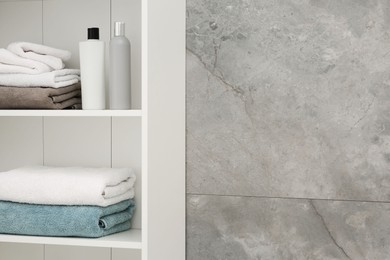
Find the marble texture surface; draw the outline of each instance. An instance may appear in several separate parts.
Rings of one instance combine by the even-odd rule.
[[[226,194],[260,196],[390,201],[390,1],[382,0],[187,0],[187,187],[190,194]],[[328,249],[336,255],[342,255],[335,249]],[[304,217],[312,218],[313,211]]]
[[[347,259],[361,260],[365,259],[376,260],[390,259],[390,226],[384,223],[390,223],[390,203],[338,202],[315,200],[244,198],[221,196],[188,196],[188,219],[187,260],[236,260],[257,259],[266,260],[285,259],[314,260]]]

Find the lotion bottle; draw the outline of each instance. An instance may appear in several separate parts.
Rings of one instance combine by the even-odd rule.
[[[105,46],[104,42],[99,40],[99,28],[88,28],[88,40],[79,43],[80,59],[81,80],[82,100],[82,108],[86,110],[101,110],[105,109],[105,77],[104,54]]]
[[[120,110],[131,109],[131,50],[130,41],[126,38],[125,33],[125,23],[121,22],[115,22],[114,29],[114,36],[110,42],[110,66],[109,79],[110,109]]]

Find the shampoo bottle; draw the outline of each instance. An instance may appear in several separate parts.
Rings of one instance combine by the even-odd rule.
[[[121,22],[115,22],[114,31],[114,36],[110,42],[110,71],[109,78],[110,109],[124,110],[125,109],[131,109],[131,63],[130,42],[125,36],[125,23]]]
[[[105,109],[105,77],[104,54],[105,45],[104,42],[99,40],[99,28],[88,28],[88,40],[79,43],[80,59],[81,80],[82,96],[82,108],[88,110],[98,110]]]

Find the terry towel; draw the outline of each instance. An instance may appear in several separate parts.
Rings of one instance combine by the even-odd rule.
[[[87,206],[61,206],[39,205],[28,204],[0,201],[0,233],[27,235],[52,236],[66,236],[89,237],[100,237],[129,229],[131,226],[130,221],[134,212],[134,200],[126,200],[119,203],[107,207]]]
[[[41,74],[34,75],[24,74],[0,74],[0,85],[6,86],[25,87],[47,87],[58,88],[68,86],[76,83],[80,81],[80,70],[76,69],[61,69],[63,70],[58,70]]]
[[[62,88],[24,87],[22,88],[18,87],[0,86],[0,109],[62,109],[78,107],[81,102],[81,86],[79,82],[75,84]]]
[[[58,167],[36,166],[20,168],[5,172],[0,172],[0,200],[36,204],[63,205],[85,205],[108,206],[119,202],[126,199],[130,199],[134,197],[134,185],[136,177],[132,170],[128,168],[95,168],[73,167]]]
[[[6,49],[0,49],[0,74],[39,74],[47,72],[53,71],[53,69],[47,65],[43,63],[36,61],[20,57]]]
[[[43,45],[33,43],[25,42],[15,42],[8,45],[7,49],[12,52],[21,57],[40,62],[45,64],[51,67],[56,70],[63,69],[65,66],[63,62],[70,59],[71,55],[69,51],[58,49]]]

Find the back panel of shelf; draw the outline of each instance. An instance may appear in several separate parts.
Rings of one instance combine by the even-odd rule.
[[[37,118],[24,117],[18,118],[0,118],[0,133],[8,132],[15,134],[15,140],[6,134],[0,136],[1,143],[0,154],[3,154],[3,148],[16,150],[14,156],[6,156],[8,161],[0,159],[0,170],[29,163],[52,164],[62,165],[73,164],[89,164],[97,166],[130,166],[135,164],[139,172],[141,161],[140,157],[141,149],[141,118],[114,117],[90,118],[86,117],[80,118],[53,117]],[[115,21],[122,21],[126,23],[126,35],[131,42],[132,84],[132,99],[133,109],[141,109],[141,0],[18,0],[8,1],[0,0],[0,48],[4,48],[10,43],[16,41],[30,41],[68,50],[72,52],[72,58],[66,62],[66,67],[79,68],[79,58],[78,47],[80,41],[86,41],[87,27],[100,27],[100,39],[106,43],[106,55],[107,59],[109,41],[113,33],[113,25]],[[63,151],[57,143],[62,138],[55,134],[59,131],[63,131],[62,137],[68,137],[68,146]],[[18,128],[25,124],[26,129],[30,129],[29,133],[23,133],[23,129]],[[130,144],[128,150],[124,144],[131,143],[136,140],[136,144]],[[108,69],[108,58],[106,64]],[[141,227],[140,222],[137,227]]]
[[[137,175],[136,189],[137,209],[133,224],[135,228],[141,229],[141,185],[142,181],[141,168],[141,119],[121,117],[116,118],[104,117],[84,117],[80,118],[68,117],[52,117],[48,118],[32,117],[0,117],[0,172],[23,166],[32,165],[104,167],[130,167],[134,169]]]
[[[134,169],[137,175],[136,190],[137,209],[133,224],[134,228],[141,229],[141,185],[142,181],[141,168],[141,119],[121,117],[117,118],[103,117],[96,118],[88,117],[77,118],[71,117],[52,117],[48,118],[26,117],[0,117],[0,172],[23,166],[32,165],[65,166],[108,167],[130,167]]]
[[[86,41],[87,27],[100,27],[100,39],[106,43],[106,67],[108,72],[108,49],[110,37],[113,35],[113,23],[116,21],[122,21],[126,23],[126,35],[129,39],[131,43],[132,109],[141,109],[141,0],[11,0],[0,0],[0,48],[5,48],[10,43],[16,41],[28,41],[47,45],[68,50],[72,52],[72,56],[70,60],[66,62],[67,67],[74,68],[79,68],[79,55],[78,50],[80,41]],[[108,84],[108,73],[106,73],[106,78]]]
[[[130,167],[134,169],[137,175],[136,190],[136,199],[137,208],[132,225],[134,229],[140,229],[142,224],[141,216],[142,210],[142,202],[141,145],[141,117],[0,117],[0,171],[4,171],[18,167],[29,165],[65,166],[108,167]],[[34,251],[38,245],[26,247]],[[110,242],[112,247],[116,247],[115,243]],[[0,246],[4,251],[6,246]],[[70,244],[79,244],[71,241]],[[91,246],[95,243],[91,242]]]
[[[99,260],[105,260],[109,259],[118,260],[141,260],[141,250],[123,249],[115,249],[88,247],[83,246],[83,247],[47,245],[24,244],[6,243],[0,243],[0,256],[2,260],[44,260],[84,260],[88,259]]]
[[[0,117],[0,170],[6,170],[25,165],[39,164],[54,165],[73,165],[96,166],[131,167],[135,168],[138,178],[136,189],[136,200],[138,207],[133,222],[133,228],[141,228],[141,181],[141,120],[140,111],[130,115],[116,112],[110,117],[111,113],[91,113],[92,117],[88,117],[88,113],[82,113],[69,117],[53,117],[53,111],[41,113],[32,111],[32,114],[21,111],[22,117]],[[79,68],[78,43],[86,39],[86,31],[88,27],[100,27],[101,39],[106,42],[106,57],[108,62],[108,42],[113,33],[112,26],[115,21],[122,21],[126,23],[126,35],[131,42],[132,109],[141,109],[141,0],[0,0],[0,48],[4,48],[12,41],[31,41],[69,50],[73,53],[71,60],[65,63],[68,67]],[[73,259],[102,259],[107,260],[140,259],[140,250],[102,248],[9,243],[0,243],[0,259],[29,259],[34,260],[61,259],[69,256]]]

